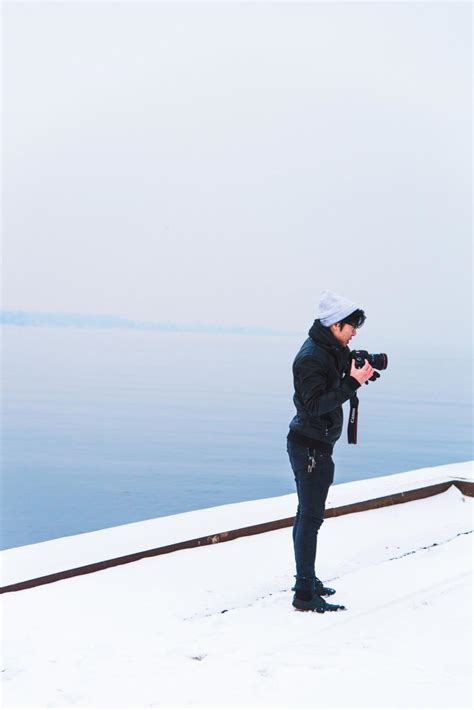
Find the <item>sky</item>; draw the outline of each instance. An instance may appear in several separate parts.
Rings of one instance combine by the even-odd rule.
[[[431,345],[446,341],[446,327],[458,329],[463,348],[469,340],[472,312],[471,259],[471,5],[463,2],[253,2],[175,3],[152,2],[5,2],[2,7],[3,23],[2,139],[3,225],[2,309],[114,315],[149,321],[245,325],[304,332],[315,317],[321,289],[329,288],[355,301],[368,313],[366,328],[384,344],[392,338]]]

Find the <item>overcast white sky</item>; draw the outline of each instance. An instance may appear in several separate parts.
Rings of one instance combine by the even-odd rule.
[[[3,134],[4,226],[3,308],[119,315],[146,320],[254,325],[293,330],[306,329],[314,317],[321,288],[330,288],[358,302],[383,334],[394,327],[401,336],[436,342],[446,324],[466,329],[471,317],[471,4],[454,2],[292,3],[37,2],[3,4]]]

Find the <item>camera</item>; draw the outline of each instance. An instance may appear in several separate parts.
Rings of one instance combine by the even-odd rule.
[[[350,352],[350,360],[353,360],[357,369],[363,368],[363,366],[366,359],[375,370],[385,370],[388,366],[388,357],[386,353],[371,354],[367,351],[361,350],[355,350]],[[371,381],[375,381],[380,376],[378,373],[374,373],[370,379]]]
[[[383,353],[375,354],[371,354],[366,351],[362,350],[355,350],[350,352],[351,360],[355,360],[355,365],[358,370],[363,367],[365,360],[367,360],[371,366],[375,369],[379,370],[383,370],[387,369],[388,365],[388,358],[387,354]]]

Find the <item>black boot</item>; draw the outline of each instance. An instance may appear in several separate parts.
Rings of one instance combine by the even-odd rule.
[[[331,604],[325,601],[321,596],[316,593],[314,594],[308,599],[308,594],[297,592],[294,596],[292,604],[296,610],[303,611],[311,611],[320,613],[324,613],[328,611],[334,611],[345,610],[345,606],[336,604]]]
[[[320,579],[316,577],[315,580],[315,593],[323,597],[331,596],[337,592],[334,588],[326,587]],[[290,590],[292,591],[296,591],[296,585]]]

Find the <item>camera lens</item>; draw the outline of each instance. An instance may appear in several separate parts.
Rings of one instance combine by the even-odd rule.
[[[388,357],[386,353],[382,353],[378,354],[370,354],[367,359],[374,368],[378,370],[383,370],[387,369],[388,365]]]

